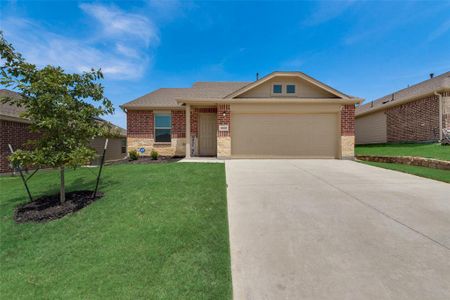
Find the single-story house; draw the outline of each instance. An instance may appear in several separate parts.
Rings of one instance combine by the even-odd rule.
[[[443,129],[450,130],[450,72],[445,73],[435,77],[431,75],[431,78],[427,80],[390,94],[378,99],[357,107],[355,115],[356,119],[356,144],[363,144],[386,143],[410,142],[431,142],[441,140]]]
[[[137,149],[147,156],[153,148],[161,155],[176,156],[210,156],[224,158],[348,158],[354,157],[354,118],[355,104],[360,103],[362,99],[345,94],[301,72],[274,72],[253,82],[195,82],[191,88],[162,88],[138,98],[121,106],[127,115],[127,143],[129,151]]]
[[[29,129],[29,120],[20,116],[24,109],[10,104],[4,104],[0,102],[0,173],[5,173],[13,171],[7,158],[10,154],[10,150],[8,144],[12,145],[13,149],[18,149],[23,148],[28,140],[34,140],[39,138],[39,134],[31,132]],[[126,147],[126,130],[117,126],[111,124],[112,127],[116,136],[109,139],[108,146],[105,158],[106,161],[112,161],[122,159],[127,156]],[[105,137],[97,137],[91,141],[90,146],[96,150],[98,155],[102,155],[105,141]],[[0,99],[4,97],[20,97],[18,93],[4,89],[0,90]]]

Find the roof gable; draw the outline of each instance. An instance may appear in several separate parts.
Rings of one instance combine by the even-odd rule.
[[[276,78],[285,78],[289,77],[294,78],[298,78],[305,81],[310,85],[314,86],[338,98],[347,99],[351,98],[351,97],[313,78],[301,72],[274,72],[270,74],[231,93],[225,97],[229,99],[238,97],[251,90],[256,88],[261,85],[271,80],[276,80]]]

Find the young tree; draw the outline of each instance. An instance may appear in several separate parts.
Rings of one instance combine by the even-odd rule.
[[[32,143],[31,150],[16,150],[9,158],[14,165],[59,168],[61,180],[60,187],[60,201],[65,202],[64,171],[66,167],[76,167],[88,163],[95,155],[95,150],[89,148],[89,141],[96,136],[104,134],[108,129],[105,123],[97,121],[101,115],[113,113],[114,109],[111,102],[104,95],[104,88],[98,81],[103,78],[101,70],[93,70],[79,74],[68,74],[60,67],[48,66],[40,68],[33,64],[26,62],[20,53],[16,52],[12,45],[8,43],[0,31],[0,46],[1,62],[0,73],[0,84],[18,91],[21,97],[12,97],[1,99],[5,103],[11,103],[26,109],[22,116],[26,118],[31,122],[30,127],[31,131],[39,133],[40,138]]]

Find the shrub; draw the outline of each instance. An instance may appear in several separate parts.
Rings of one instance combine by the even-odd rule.
[[[150,155],[153,160],[157,160],[159,155],[157,151],[153,150],[152,150]]]
[[[139,152],[138,154],[137,150],[133,150],[129,152],[129,158],[132,160],[137,160],[139,157]]]

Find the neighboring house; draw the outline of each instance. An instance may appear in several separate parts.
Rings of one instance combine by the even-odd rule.
[[[12,145],[13,149],[17,149],[24,148],[27,141],[37,139],[39,138],[39,134],[31,132],[29,128],[30,121],[20,116],[24,111],[24,108],[20,108],[15,105],[3,104],[0,101],[0,173],[4,173],[12,171],[9,162],[7,158],[10,154],[8,144]],[[118,135],[117,137],[109,138],[108,147],[105,158],[106,161],[117,160],[125,158],[127,156],[126,149],[126,130],[111,124],[114,130]],[[101,155],[103,152],[105,137],[98,137],[93,139],[90,146],[96,149],[97,153]],[[19,94],[8,90],[2,89],[0,92],[0,99],[4,97],[19,97]]]
[[[442,129],[450,130],[450,71],[439,76],[433,77],[427,80],[385,96],[381,98],[358,107],[356,110],[356,144],[364,144],[398,142],[427,142],[438,141],[442,139]]]
[[[354,156],[354,111],[356,103],[360,103],[361,99],[350,96],[336,90],[301,72],[274,72],[254,82],[195,82],[191,88],[162,88],[136,99],[121,106],[127,114],[128,150],[140,149],[147,156],[153,148],[162,155],[175,156],[210,156],[224,158],[340,158]]]

